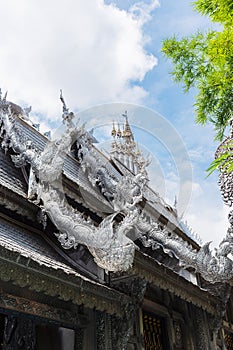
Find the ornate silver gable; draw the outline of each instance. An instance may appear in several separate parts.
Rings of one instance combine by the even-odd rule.
[[[13,105],[0,97],[0,130],[1,146],[6,152],[10,147],[16,154],[11,156],[16,167],[21,167],[27,163],[31,165],[31,181],[33,189],[37,194],[37,205],[42,202],[41,209],[48,215],[59,231],[57,237],[64,249],[76,248],[80,244],[85,245],[89,250],[100,267],[108,271],[126,271],[132,266],[136,247],[133,240],[140,239],[143,245],[156,250],[159,246],[167,253],[177,258],[183,267],[191,267],[201,274],[203,278],[212,283],[229,281],[233,276],[233,261],[227,256],[233,251],[232,226],[232,218],[230,222],[231,226],[227,234],[214,254],[209,250],[209,243],[197,251],[190,245],[175,233],[170,231],[150,218],[140,205],[148,179],[143,166],[135,171],[136,175],[132,173],[117,179],[101,159],[99,153],[93,145],[90,136],[86,131],[84,126],[74,125],[74,113],[69,111],[62,96],[64,132],[58,140],[48,141],[44,150],[40,151],[32,146],[31,141],[24,138],[17,127],[16,122],[16,114],[12,107]],[[112,213],[105,217],[101,223],[97,226],[90,217],[86,218],[72,207],[68,203],[64,194],[61,181],[65,159],[75,141],[79,145],[80,152],[79,157],[81,166],[93,186],[98,185],[105,199],[107,199],[112,208]],[[28,118],[24,111],[18,106],[18,113],[23,119]],[[130,142],[134,142],[130,134],[130,138]],[[127,125],[127,133],[129,129]]]

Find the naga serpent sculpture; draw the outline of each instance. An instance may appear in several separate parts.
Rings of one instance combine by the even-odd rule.
[[[98,266],[106,270],[115,272],[128,270],[133,263],[136,246],[131,238],[133,232],[134,239],[138,238],[144,246],[154,249],[160,247],[167,253],[176,257],[183,268],[191,267],[201,274],[204,279],[212,283],[229,281],[233,276],[233,262],[228,256],[233,250],[233,241],[232,214],[230,218],[230,227],[225,238],[221,242],[218,249],[213,253],[209,249],[209,242],[198,251],[176,234],[163,227],[148,217],[146,213],[140,206],[143,195],[144,188],[148,180],[143,174],[122,176],[121,179],[116,179],[99,159],[98,153],[90,140],[84,126],[79,127],[73,124],[74,113],[68,111],[62,96],[61,98],[63,105],[63,122],[65,126],[65,130],[60,138],[54,141],[49,141],[42,152],[32,146],[30,140],[25,140],[15,124],[16,118],[12,110],[12,104],[0,98],[0,137],[1,147],[6,150],[11,149],[16,153],[10,157],[17,168],[30,163],[32,176],[38,179],[34,184],[37,194],[37,204],[41,200],[43,204],[43,209],[58,229],[57,238],[64,249],[76,248],[80,244],[87,246]],[[69,205],[63,192],[61,180],[65,159],[75,141],[81,146],[82,158],[80,164],[93,186],[97,183],[102,184],[102,194],[109,200],[113,213],[105,217],[98,227],[91,218],[84,218],[82,214]]]

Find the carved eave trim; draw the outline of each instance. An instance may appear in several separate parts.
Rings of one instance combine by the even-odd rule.
[[[88,323],[88,319],[86,315],[81,314],[77,312],[76,307],[74,310],[70,310],[62,308],[54,307],[54,306],[27,299],[9,294],[0,289],[0,308],[4,309],[9,312],[10,309],[14,312],[29,314],[40,319],[49,319],[50,322],[58,323],[61,327],[63,325],[67,327],[68,326],[72,328],[77,327],[85,327]]]
[[[64,301],[69,301],[76,305],[83,305],[90,309],[95,308],[100,311],[104,311],[110,314],[115,314],[119,316],[123,316],[125,306],[130,302],[130,298],[125,295],[106,286],[91,281],[77,273],[72,274],[68,274],[61,270],[55,270],[23,256],[16,252],[10,251],[0,246],[0,280],[7,282],[11,282],[19,287],[26,288],[35,292],[39,292]]]
[[[22,215],[22,216],[32,220],[36,220],[36,216],[38,212],[39,207],[27,200],[27,198],[16,193],[6,187],[0,185],[0,203],[6,208],[17,213],[17,214]]]
[[[144,279],[148,282],[153,284],[159,287],[164,290],[167,290],[172,293],[184,300],[193,304],[201,308],[211,314],[215,316],[216,310],[216,303],[220,303],[220,300],[213,296],[205,290],[204,290],[188,281],[176,273],[171,270],[160,264],[154,259],[147,255],[136,251],[133,268],[128,272],[135,274]]]

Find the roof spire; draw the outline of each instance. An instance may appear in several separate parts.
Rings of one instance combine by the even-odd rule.
[[[8,92],[7,90],[4,96],[3,101],[6,101],[7,96]]]
[[[120,126],[119,122],[118,124],[117,137],[120,138],[121,138],[122,134],[120,127]]]
[[[116,133],[115,124],[113,120],[112,132],[111,130],[111,134],[115,139]]]
[[[141,153],[138,142],[137,142],[136,146],[137,145],[136,150],[136,154],[139,158],[141,155]]]
[[[126,120],[124,128],[123,135],[122,135],[125,141],[125,142],[129,142],[134,141],[133,133],[132,133],[128,120],[127,111],[124,111],[126,112],[121,115],[126,118]]]
[[[123,126],[123,132],[119,122],[117,129],[113,121],[112,136],[114,137],[114,141],[112,143],[111,149],[111,153],[112,159],[115,159],[122,163],[127,168],[135,175],[141,173],[147,177],[147,173],[145,169],[148,164],[149,164],[149,160],[145,160],[141,151],[138,144],[134,140],[134,136],[132,131],[128,120],[127,111],[121,114],[125,118],[125,122]],[[118,141],[115,140],[117,136]]]

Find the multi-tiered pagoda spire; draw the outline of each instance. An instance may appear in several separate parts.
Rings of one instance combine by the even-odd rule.
[[[136,175],[140,172],[144,172],[147,177],[147,174],[145,168],[147,162],[144,158],[139,148],[139,146],[134,140],[134,136],[132,131],[128,120],[127,111],[121,116],[125,117],[125,122],[122,130],[119,122],[116,129],[114,121],[111,133],[113,140],[111,150],[111,156],[113,160],[115,159],[119,161],[125,165],[132,173]]]

